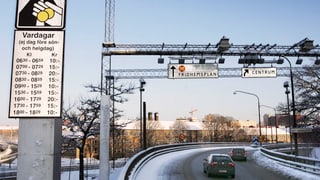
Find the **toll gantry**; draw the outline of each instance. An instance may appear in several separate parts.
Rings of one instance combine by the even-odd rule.
[[[223,64],[225,61],[225,57],[238,57],[238,64],[242,64],[242,67],[238,68],[223,68],[216,66],[220,70],[217,74],[218,77],[243,77],[244,68],[254,67],[258,68],[264,64],[272,64],[268,67],[272,67],[276,64],[283,64],[286,60],[288,67],[277,67],[277,76],[290,76],[290,70],[297,71],[303,67],[292,67],[291,62],[295,61],[296,64],[302,64],[302,58],[311,58],[314,62],[315,66],[309,68],[317,68],[320,63],[320,45],[313,45],[313,40],[306,38],[292,45],[263,44],[235,45],[229,42],[229,38],[222,37],[218,43],[198,44],[164,44],[116,44],[113,42],[104,42],[102,45],[102,77],[111,76],[120,79],[168,78],[170,73],[170,65],[167,70],[163,68],[137,69],[115,69],[111,68],[112,56],[156,56],[158,64],[163,64],[167,61],[170,64],[204,64],[199,67],[205,67],[205,64]],[[233,58],[229,60],[233,62],[235,58]]]

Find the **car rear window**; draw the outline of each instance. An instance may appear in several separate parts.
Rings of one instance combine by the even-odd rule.
[[[233,149],[234,152],[244,152],[244,149]]]
[[[222,161],[227,162],[231,161],[229,157],[223,156],[215,156],[212,158],[212,162],[218,162]]]

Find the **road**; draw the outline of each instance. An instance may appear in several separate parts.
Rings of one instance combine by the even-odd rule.
[[[209,153],[227,153],[231,150],[228,148],[226,149],[213,150],[202,152],[193,156],[188,157],[173,165],[165,170],[167,174],[167,179],[174,180],[204,180],[211,179],[209,180],[216,179],[226,179],[226,177],[211,177],[209,178],[203,173],[202,164],[203,159],[207,157]],[[251,157],[254,151],[255,150],[250,150],[252,151],[248,151],[248,157],[247,161],[235,161],[236,167],[236,175],[235,179],[238,180],[271,180],[269,179],[276,180],[281,180],[289,178],[271,171],[257,165]]]

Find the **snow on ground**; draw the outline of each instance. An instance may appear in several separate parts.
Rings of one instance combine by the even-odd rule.
[[[99,169],[91,170],[86,170],[86,164],[95,165],[99,165],[99,160],[93,159],[85,159],[84,162],[84,175],[86,180],[99,180]],[[78,180],[79,178],[79,171],[64,171],[66,172],[61,172],[61,180]],[[110,173],[110,180],[118,180],[118,176],[119,177],[122,170],[122,168],[111,168]],[[79,159],[67,159],[63,158],[61,162],[62,166],[66,166],[79,165]],[[115,162],[116,166],[120,167],[120,164],[124,165],[127,160],[128,159],[120,159],[122,160],[118,160]],[[112,161],[111,160],[110,163],[110,167],[112,163]]]
[[[317,148],[313,148],[310,154],[310,158],[319,159],[320,161],[320,147],[315,147]],[[317,165],[315,166],[320,167],[320,162],[315,164]]]
[[[62,172],[61,175],[61,180],[78,180],[79,178],[79,171],[72,171],[70,172]],[[84,175],[86,180],[99,180],[99,169],[95,169],[97,170],[91,170],[85,171]],[[116,169],[111,169],[110,172],[111,173],[109,177],[110,179],[111,180],[118,180],[121,172],[122,172],[122,168],[114,168]]]
[[[272,160],[262,155],[260,151],[256,151],[253,155],[253,159],[261,166],[284,175],[290,177],[289,179],[296,178],[294,179],[313,180],[318,180],[319,178],[319,176],[305,172],[301,171],[291,168],[278,164],[277,161]],[[320,156],[320,151],[318,151],[318,152]]]
[[[172,153],[157,157],[153,159],[149,162],[146,165],[139,173],[135,179],[140,180],[160,179],[162,180],[171,179],[165,176],[168,174],[166,173],[167,169],[170,169],[170,167],[175,165],[180,163],[176,163],[187,157],[191,156],[200,152],[206,151],[213,148],[203,148],[199,149],[193,150],[188,150],[177,152]]]

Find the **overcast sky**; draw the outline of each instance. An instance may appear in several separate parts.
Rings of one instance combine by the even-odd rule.
[[[320,14],[320,2],[316,0],[285,0],[279,1],[275,0],[261,1],[250,0],[234,1],[200,0],[196,1],[186,0],[141,0],[137,1],[121,0],[116,0],[115,13],[115,43],[136,44],[134,43],[151,44],[165,43],[170,44],[216,44],[223,35],[229,38],[231,43],[238,45],[255,44],[268,44],[291,45],[307,37],[316,44],[320,44],[320,26],[319,22]],[[173,120],[178,117],[189,117],[191,109],[197,109],[194,115],[199,119],[210,113],[220,114],[242,120],[258,120],[257,101],[255,97],[244,94],[233,95],[233,91],[240,90],[258,94],[261,104],[275,107],[281,102],[287,102],[282,82],[289,80],[283,77],[273,78],[245,79],[240,78],[221,78],[210,80],[192,80],[146,79],[147,83],[142,97],[147,103],[147,112],[159,112],[160,120]],[[81,98],[90,96],[83,86],[89,84],[98,84],[100,80],[101,45],[104,40],[105,24],[105,0],[86,1],[82,0],[69,0],[67,4],[64,70],[64,104],[72,104]],[[12,0],[0,0],[0,41],[0,83],[0,126],[18,121],[8,118],[13,39],[15,25],[16,1]],[[167,68],[168,59],[164,65],[157,64],[157,57],[139,57],[128,56],[124,57],[113,57],[112,62],[112,68],[116,69],[133,68]],[[118,107],[124,110],[124,118],[135,118],[139,116],[139,91],[132,95],[128,96],[129,102]],[[219,67],[227,68],[242,67],[237,62],[238,57],[225,57],[227,62]],[[262,108],[260,114],[273,113],[272,109]],[[306,57],[303,64],[311,64],[312,59]],[[138,80],[131,81],[138,86]]]

